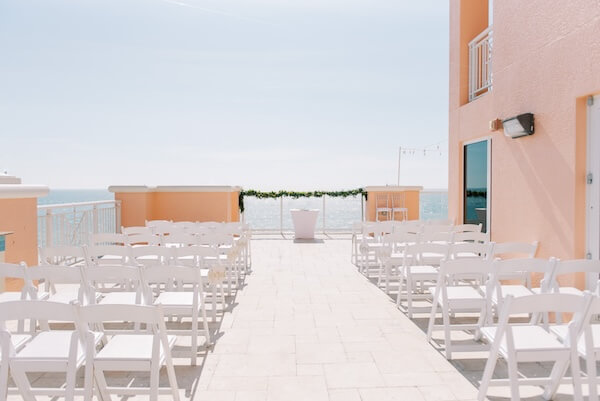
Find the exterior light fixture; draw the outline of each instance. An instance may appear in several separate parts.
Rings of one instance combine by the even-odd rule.
[[[502,121],[502,125],[504,129],[504,134],[508,137],[513,138],[518,138],[523,136],[532,135],[534,132],[534,115],[531,113],[527,113],[506,119]]]

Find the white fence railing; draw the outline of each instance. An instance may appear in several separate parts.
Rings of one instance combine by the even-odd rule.
[[[89,243],[89,236],[93,233],[112,233],[119,232],[121,227],[121,218],[120,201],[101,201],[46,205],[38,206],[38,247],[57,246],[78,246]]]
[[[311,198],[293,199],[284,197],[277,199],[259,199],[249,197],[245,198],[245,212],[243,216],[244,221],[251,226],[254,233],[289,233],[293,232],[290,209],[299,208],[320,209],[316,227],[316,233],[351,233],[353,223],[364,220],[365,214],[365,202],[361,196],[342,198],[334,198],[325,196],[321,198]],[[447,190],[422,190],[420,196],[420,218],[425,220],[438,219],[448,219],[448,199]]]
[[[474,100],[492,88],[492,71],[491,67],[492,57],[492,27],[490,26],[472,40],[469,44],[469,101]]]

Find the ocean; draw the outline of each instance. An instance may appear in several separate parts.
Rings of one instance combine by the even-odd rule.
[[[334,230],[349,229],[353,223],[361,220],[361,200],[360,196],[344,198],[325,198],[325,208],[323,208],[323,199],[317,198],[283,199],[283,216],[280,216],[280,199],[260,199],[249,197],[244,198],[245,208],[245,220],[253,229],[266,230],[279,230],[281,220],[284,230],[292,230],[291,216],[289,210],[294,208],[321,209],[316,227]],[[54,189],[47,196],[38,199],[38,205],[84,202],[115,199],[113,194],[104,189]],[[438,219],[446,219],[448,215],[447,202],[447,191],[425,191],[421,192],[420,215],[423,220]]]

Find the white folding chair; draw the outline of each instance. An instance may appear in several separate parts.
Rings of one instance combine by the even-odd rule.
[[[36,333],[19,350],[9,345],[7,354],[11,375],[23,399],[28,401],[35,400],[35,395],[64,396],[66,400],[70,401],[74,399],[77,372],[86,362],[86,344],[90,341],[89,347],[96,347],[99,343],[100,337],[93,332],[86,336],[81,328],[76,305],[46,301],[31,300],[27,301],[13,301],[0,304],[0,322],[6,347],[7,342],[6,338],[12,336],[4,330],[6,321],[15,320],[26,318],[32,320],[74,323],[75,330],[50,330],[50,326],[46,324],[45,330]],[[62,372],[66,374],[65,386],[51,388],[32,387],[27,372]],[[0,388],[0,394],[6,394],[6,388]],[[3,366],[5,355],[3,350]]]
[[[480,224],[462,224],[454,226],[454,232],[456,233],[460,233],[473,232],[480,233],[482,228],[482,223],[478,223]]]
[[[440,261],[448,258],[449,245],[436,243],[419,243],[412,245],[406,246],[404,253],[404,265],[399,286],[400,290],[396,301],[397,306],[401,307],[402,299],[406,298],[407,302],[407,313],[409,318],[413,318],[413,313],[417,308],[413,307],[413,301],[418,300],[428,300],[432,298],[432,294],[428,291],[429,287],[433,287],[438,278],[439,271],[437,267],[426,263],[428,261],[434,259]],[[403,295],[403,289],[405,289],[405,297]],[[430,308],[424,308],[429,312]]]
[[[405,204],[405,193],[396,193],[391,195],[391,203],[392,209],[391,213],[392,217],[392,220],[395,220],[396,214],[400,214],[402,222],[408,220],[408,209]]]
[[[545,259],[537,258],[521,258],[504,260],[497,259],[492,262],[490,278],[485,286],[479,286],[486,296],[488,324],[493,321],[494,313],[500,311],[505,297],[509,295],[518,298],[534,294],[531,288],[522,284],[504,284],[500,281],[507,277],[529,277],[534,274],[543,275],[541,280],[539,293],[544,293],[549,291],[556,264],[556,258]]]
[[[151,245],[147,245],[145,246],[137,246],[132,248],[131,252],[133,259],[137,264],[145,266],[156,265],[161,265],[165,266],[169,264],[173,256],[173,248],[163,246]]]
[[[80,315],[83,323],[90,327],[103,327],[104,323],[117,320],[122,321],[133,321],[137,327],[145,325],[144,331],[137,330],[104,337],[105,345],[98,351],[93,347],[87,347],[87,353],[94,362],[89,364],[95,378],[101,399],[106,400],[111,400],[111,394],[133,395],[140,394],[149,396],[150,401],[158,401],[159,392],[169,394],[174,401],[179,401],[180,397],[171,352],[177,337],[168,335],[161,306],[123,305],[88,305],[80,308]],[[108,371],[121,371],[131,372],[148,371],[150,375],[150,387],[109,387],[104,373]],[[166,367],[169,384],[169,388],[159,388],[160,370],[162,366]],[[91,400],[93,389],[91,381],[87,381],[85,390],[86,400]]]
[[[103,265],[101,266],[92,266],[81,269],[82,275],[84,282],[87,299],[90,301],[98,299],[96,293],[102,296],[94,303],[101,304],[147,304],[144,293],[142,280],[139,267],[120,265]]]
[[[173,231],[168,235],[163,235],[161,240],[162,242],[162,246],[169,247],[181,247],[197,245],[199,239],[197,235],[188,233],[182,231],[178,232]]]
[[[453,242],[458,244],[461,243],[478,243],[487,244],[489,243],[488,238],[488,234],[486,233],[470,231],[465,232],[455,232],[453,235]]]
[[[84,247],[68,246],[63,246],[59,247],[39,247],[40,263],[42,265],[71,265],[85,262],[85,254]]]
[[[502,259],[530,258],[534,258],[538,248],[538,242],[536,241],[531,243],[521,242],[515,242],[493,243],[492,253],[488,256],[493,259],[499,258]],[[524,275],[511,275],[503,276],[500,278],[504,280],[517,279],[524,280],[527,287],[531,289],[531,276],[526,274]]]
[[[388,194],[382,195],[384,194],[377,194],[375,199],[376,203],[376,221],[379,222],[380,220],[380,216],[382,213],[385,217],[385,220],[390,220],[392,213],[392,209],[389,198]]]
[[[191,318],[191,329],[179,330],[169,329],[169,333],[181,335],[191,336],[191,364],[196,366],[198,347],[199,324],[202,324],[202,334],[205,338],[207,346],[211,344],[211,338],[206,313],[204,287],[200,269],[196,267],[180,266],[147,266],[142,273],[147,293],[147,299],[155,305],[162,305],[164,315],[170,317]]]
[[[141,226],[132,226],[130,227],[121,227],[121,233],[122,233],[129,236],[130,235],[153,235],[151,227]]]
[[[217,320],[217,303],[220,302],[221,306],[221,310],[224,314],[227,302],[224,291],[224,284],[227,278],[225,266],[226,262],[226,256],[220,254],[217,249],[204,246],[189,246],[191,247],[173,248],[173,265],[191,266],[200,270],[204,284],[207,288],[205,289],[210,293],[211,303],[211,316],[214,322]]]
[[[382,237],[381,242],[384,245],[376,250],[376,254],[379,260],[380,266],[378,281],[379,286],[383,280],[385,284],[384,287],[386,293],[389,293],[390,280],[399,280],[402,268],[404,264],[404,250],[406,246],[417,243],[419,238],[418,234],[407,232],[394,232],[396,233],[387,234]]]
[[[59,266],[42,265],[29,267],[28,274],[31,282],[37,282],[38,286],[43,283],[44,285],[44,292],[48,294],[47,300],[52,302],[67,303],[76,302],[83,305],[88,303],[88,294],[82,282],[82,276],[80,268],[75,266]],[[36,286],[31,289],[37,291]]]
[[[555,389],[570,361],[575,400],[582,400],[581,381],[576,344],[581,334],[592,297],[590,293],[584,296],[568,294],[547,293],[519,297],[507,296],[500,312],[498,326],[486,326],[481,329],[482,335],[491,345],[490,354],[485,367],[479,390],[478,399],[484,401],[489,385],[510,385],[511,401],[520,400],[519,385],[543,385]],[[539,316],[555,311],[574,314],[569,326],[566,340],[562,342],[546,327],[539,325]],[[550,377],[519,378],[518,362],[554,362],[553,372]],[[508,381],[504,379],[491,380],[498,357],[504,358],[508,366]],[[524,313],[532,315],[529,324],[513,323],[509,320],[511,316]],[[547,388],[546,399],[551,399],[554,394]]]
[[[444,342],[446,358],[451,360],[453,351],[467,351],[480,350],[481,346],[469,345],[462,345],[456,346],[452,344],[452,331],[478,330],[484,324],[486,309],[486,299],[478,286],[462,280],[465,278],[469,279],[474,276],[487,276],[490,272],[490,261],[483,258],[467,258],[442,261],[433,298],[427,333],[427,339],[431,342],[433,330],[442,328],[444,332]],[[477,324],[459,323],[451,323],[451,317],[457,313],[479,313]],[[438,306],[441,310],[443,325],[435,325]],[[478,338],[477,334],[474,338]]]
[[[89,245],[93,246],[104,245],[117,245],[122,246],[128,244],[128,236],[124,234],[120,233],[91,233],[91,240]]]
[[[592,299],[583,329],[583,336],[577,343],[577,352],[586,362],[587,383],[589,388],[589,401],[598,401],[598,388],[597,363],[600,359],[600,324],[591,324],[590,318],[600,314],[600,300],[597,296]],[[558,336],[563,343],[568,343],[570,325],[557,325],[550,327],[551,332]],[[545,397],[555,393],[559,383],[558,379],[565,372],[557,369],[554,372],[555,376],[553,381],[553,385],[547,388],[544,394]]]
[[[600,287],[600,260],[582,259],[576,260],[557,260],[555,269],[551,284],[552,291],[556,292],[576,294],[580,295],[584,292],[573,286],[562,286],[559,281],[561,276],[568,275],[572,277],[579,273],[583,273],[584,277],[584,287],[595,295],[599,295]]]
[[[18,280],[22,280],[23,284],[22,289],[18,291],[5,291],[0,294],[0,302],[30,299],[30,292],[29,290],[33,285],[29,277],[26,263],[22,262],[20,264],[4,263],[0,263],[0,278],[3,282],[7,279]]]
[[[149,245],[152,246],[157,246],[161,244],[162,240],[160,235],[148,234],[132,234],[127,237],[128,245],[133,247]]]
[[[98,246],[90,246],[84,248],[86,255],[86,262],[88,266],[97,265],[132,264],[132,248],[129,246],[107,245],[100,245]]]

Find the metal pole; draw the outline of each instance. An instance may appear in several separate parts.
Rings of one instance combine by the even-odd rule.
[[[322,222],[323,228],[323,233],[325,233],[326,229],[326,220],[325,216],[326,206],[326,199],[325,201],[326,195],[323,195],[323,218]]]
[[[280,197],[280,234],[283,235],[283,197]]]
[[[401,160],[402,148],[400,145],[399,149],[398,160],[398,172],[397,181],[397,185],[400,186],[400,180],[401,164]]]

